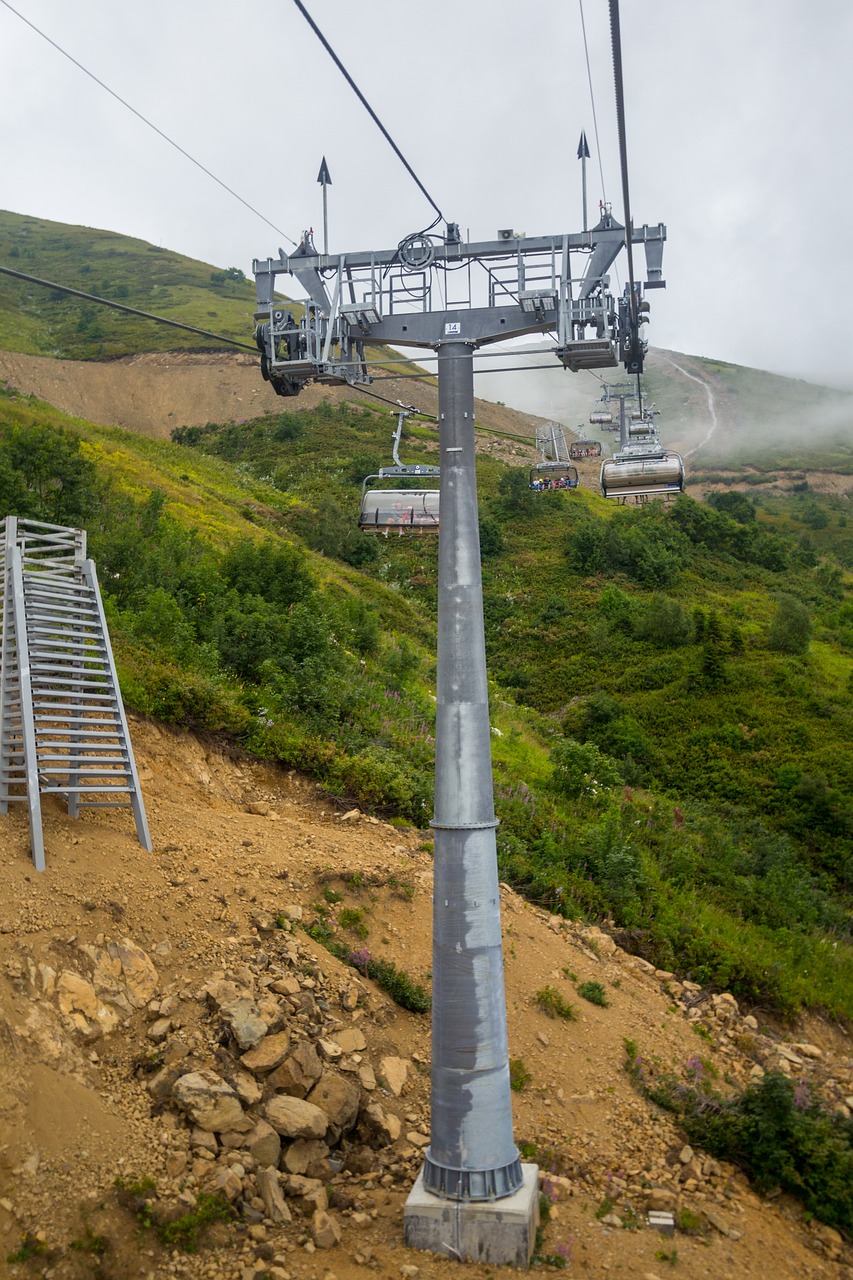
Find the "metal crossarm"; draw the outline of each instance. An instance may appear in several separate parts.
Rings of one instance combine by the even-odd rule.
[[[28,803],[32,856],[37,870],[45,869],[40,796],[55,793],[65,798],[70,816],[77,817],[81,808],[131,807],[140,844],[149,851],[152,846],[93,560],[86,557],[86,532],[10,516],[0,523],[2,534],[2,641],[0,645],[0,813],[7,813],[10,802]]]

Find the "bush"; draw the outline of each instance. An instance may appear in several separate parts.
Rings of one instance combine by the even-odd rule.
[[[518,1058],[510,1058],[509,1062],[510,1086],[513,1091],[521,1092],[532,1079],[532,1074],[526,1067],[522,1059]]]
[[[577,988],[578,993],[581,997],[594,1004],[600,1007],[607,1008],[609,1004],[604,987],[600,982],[594,981],[588,981],[580,984]]]
[[[597,795],[601,789],[618,785],[621,781],[621,774],[614,761],[607,757],[592,743],[582,743],[570,738],[557,743],[552,749],[550,758],[552,770],[551,785],[556,792],[569,798]]]
[[[0,434],[0,513],[36,519],[71,527],[85,527],[98,511],[102,490],[94,465],[83,455],[79,440],[67,433],[55,428],[38,425],[3,424]]]
[[[849,1235],[853,1232],[853,1122],[826,1112],[805,1081],[794,1082],[780,1073],[771,1072],[733,1099],[685,1086],[665,1085],[666,1103],[677,1114],[690,1140],[715,1156],[741,1167],[759,1191],[766,1192],[780,1187],[800,1199],[809,1213]]]
[[[566,545],[566,551],[571,564],[579,572],[587,575],[620,572],[645,586],[656,587],[671,586],[690,559],[690,544],[679,526],[664,513],[657,512],[651,507],[634,510],[620,508],[609,520],[594,518],[581,521],[571,533]]]
[[[498,490],[501,497],[503,510],[509,515],[514,516],[521,515],[526,516],[531,515],[537,509],[535,496],[529,486],[529,478],[527,470],[519,468],[512,468],[503,472],[498,483]]]
[[[499,523],[490,517],[480,515],[479,520],[479,537],[481,557],[485,558],[499,554],[503,548],[503,532]]]
[[[812,632],[812,624],[809,612],[805,605],[795,597],[787,594],[781,594],[776,597],[777,607],[772,621],[768,638],[768,647],[777,651],[790,654],[804,654],[808,649]]]
[[[303,599],[315,589],[314,578],[310,571],[305,553],[290,543],[269,539],[259,543],[247,539],[234,545],[223,557],[221,565],[223,577],[242,596],[256,596],[283,609]]]
[[[655,594],[651,599],[637,627],[637,633],[640,637],[661,648],[675,648],[689,643],[693,630],[691,620],[681,603],[670,598]]]
[[[570,1021],[575,1020],[577,1016],[573,1008],[554,987],[548,985],[536,993],[535,999],[537,1007],[550,1018],[557,1019],[557,1018]]]

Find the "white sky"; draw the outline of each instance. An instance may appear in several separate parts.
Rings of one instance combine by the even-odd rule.
[[[846,297],[853,266],[849,208],[853,185],[853,5],[847,0],[621,0],[632,213],[636,223],[667,223],[666,290],[652,294],[651,343],[853,389]],[[323,225],[317,171],[324,153],[331,171],[330,236],[332,251],[389,247],[432,220],[429,207],[290,0],[13,0],[15,7],[296,240],[302,227]],[[601,194],[578,1],[434,0],[306,0],[309,9],[447,218],[480,240],[509,225],[531,235],[581,230],[579,132],[585,127],[593,150],[588,179],[594,208]],[[0,4],[4,73],[0,87],[0,204],[17,212],[124,232],[222,266],[251,267],[252,258],[276,254],[282,238],[203,175]],[[621,200],[606,0],[584,0],[606,193],[621,221]]]

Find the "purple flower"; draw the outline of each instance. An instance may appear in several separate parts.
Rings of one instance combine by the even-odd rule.
[[[794,1089],[793,1100],[796,1107],[801,1110],[805,1110],[811,1105],[811,1093],[808,1083],[805,1079],[801,1079]]]
[[[370,961],[370,956],[369,951],[365,948],[359,948],[349,954],[347,958],[349,963],[354,967],[365,972]]]

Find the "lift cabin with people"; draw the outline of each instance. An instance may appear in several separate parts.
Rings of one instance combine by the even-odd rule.
[[[378,473],[366,477],[363,483],[359,521],[359,529],[369,533],[380,533],[386,536],[395,531],[401,535],[407,532],[416,533],[439,532],[439,488],[408,487],[413,480],[439,479],[441,468],[422,464],[402,464],[399,458],[399,448],[404,421],[415,412],[413,406],[399,410],[396,430],[393,436],[393,467],[380,468]],[[397,487],[370,488],[372,480],[397,480]]]
[[[626,426],[626,439],[619,452],[601,464],[600,481],[603,495],[624,504],[631,502],[640,503],[654,499],[669,499],[684,491],[685,479],[684,462],[679,454],[664,447],[659,441],[654,421],[657,411],[651,408],[632,415]]]
[[[581,434],[571,444],[569,450],[569,455],[572,460],[576,460],[601,457],[602,452],[602,445],[600,441],[586,437],[585,435]]]
[[[541,461],[530,469],[529,487],[535,492],[567,489],[572,490],[578,487],[579,482],[577,469],[572,465],[562,426],[555,422],[550,422],[536,428],[536,447],[540,455]]]

